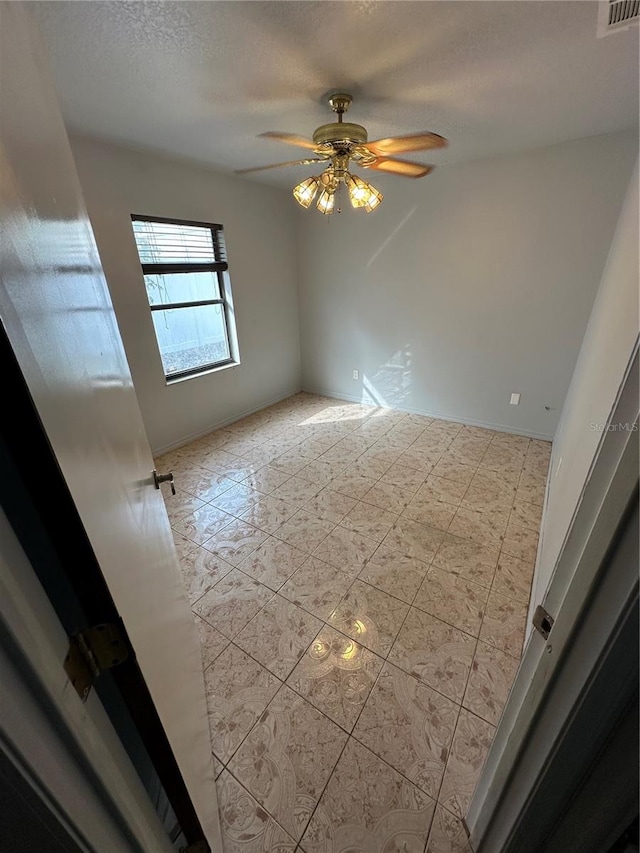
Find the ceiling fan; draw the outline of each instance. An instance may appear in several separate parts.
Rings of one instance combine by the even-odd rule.
[[[413,178],[422,178],[433,170],[433,166],[396,158],[395,154],[441,148],[447,146],[447,139],[434,133],[425,132],[380,139],[369,142],[366,129],[361,125],[343,121],[343,116],[354,99],[348,93],[334,93],[328,99],[329,104],[338,117],[337,121],[322,125],[315,130],[311,140],[294,134],[271,131],[259,135],[264,138],[273,139],[312,151],[318,156],[259,167],[237,170],[235,174],[244,174],[278,167],[319,163],[328,164],[320,176],[305,179],[293,189],[293,195],[303,207],[309,208],[319,190],[320,195],[316,204],[317,209],[326,214],[334,213],[336,192],[342,184],[346,187],[352,207],[370,212],[377,208],[382,200],[382,194],[367,182],[349,172],[350,161],[363,168]]]

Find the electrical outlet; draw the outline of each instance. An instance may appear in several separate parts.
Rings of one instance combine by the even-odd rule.
[[[521,396],[520,393],[512,393],[510,399],[510,404],[513,405],[519,405]]]
[[[359,378],[359,370],[357,369],[353,369],[352,373],[352,377],[354,380],[358,380]]]

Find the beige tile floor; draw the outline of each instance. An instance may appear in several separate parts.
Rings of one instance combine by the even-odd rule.
[[[470,853],[461,824],[519,662],[550,452],[548,442],[305,394],[299,394],[157,459],[159,470],[173,469],[178,494],[165,496],[186,585],[200,634],[225,853]]]

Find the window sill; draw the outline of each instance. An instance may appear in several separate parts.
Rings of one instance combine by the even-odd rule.
[[[203,369],[203,370],[186,375],[173,378],[169,377],[165,377],[165,384],[169,386],[223,371],[240,366],[240,360],[235,360],[224,364]]]

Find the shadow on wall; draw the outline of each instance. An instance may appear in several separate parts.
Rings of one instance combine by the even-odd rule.
[[[380,245],[370,258],[366,264],[366,268],[369,269],[379,257],[382,252],[387,248],[397,234],[416,211],[417,207],[414,205],[393,230]]]

